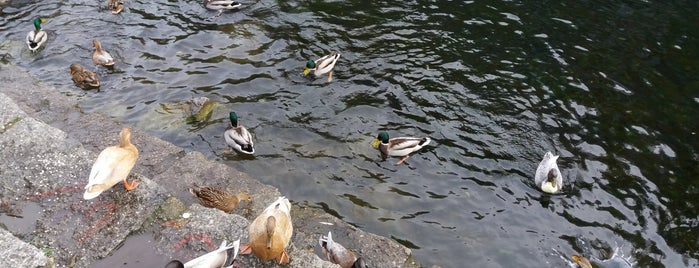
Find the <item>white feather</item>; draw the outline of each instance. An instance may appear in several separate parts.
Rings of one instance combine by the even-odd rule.
[[[562,176],[556,162],[559,157],[558,154],[554,156],[551,152],[547,152],[538,166],[535,175],[535,184],[543,191],[549,193],[555,193],[561,190],[563,181],[562,180]],[[548,182],[548,175],[551,170],[556,170],[557,174],[555,181],[555,187],[552,183]]]

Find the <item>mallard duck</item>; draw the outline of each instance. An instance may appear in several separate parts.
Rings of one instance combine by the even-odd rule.
[[[365,267],[363,260],[361,258],[357,258],[354,253],[332,239],[331,231],[327,236],[320,236],[319,243],[322,249],[325,259],[334,263],[339,264],[343,268],[361,268]]]
[[[119,144],[115,146],[107,147],[100,153],[91,170],[88,183],[85,187],[85,191],[83,198],[87,200],[92,199],[98,196],[104,191],[112,187],[120,181],[123,181],[126,191],[133,190],[139,184],[135,180],[130,183],[126,180],[138,157],[138,149],[130,142],[131,132],[131,128],[123,127],[119,134]]]
[[[219,188],[211,187],[201,187],[194,185],[189,188],[190,192],[196,196],[200,204],[206,207],[219,209],[227,213],[231,213],[236,207],[241,200],[253,201],[246,190],[235,195],[232,195],[224,190]]]
[[[46,22],[46,20],[42,18],[36,18],[33,23],[34,23],[35,30],[29,31],[26,37],[26,42],[29,49],[33,52],[37,50],[47,41],[48,37],[46,32],[41,29],[41,23]]]
[[[205,0],[204,3],[206,7],[207,8],[213,10],[235,9],[241,8],[242,4],[236,1],[226,0]]]
[[[311,60],[308,61],[305,68],[303,72],[304,75],[308,75],[309,73],[315,77],[319,76],[326,73],[329,73],[328,82],[332,82],[332,72],[335,65],[340,56],[339,52],[333,52],[332,54],[324,56],[320,58],[315,61]]]
[[[544,192],[552,194],[556,193],[561,190],[562,186],[562,177],[559,169],[556,163],[559,156],[558,155],[554,156],[551,152],[546,152],[542,160],[538,166],[535,175],[535,184]]]
[[[197,97],[185,103],[189,104],[185,108],[189,116],[187,119],[188,122],[203,122],[207,120],[211,115],[213,110],[217,103],[213,101],[206,97]]]
[[[102,65],[108,67],[113,67],[115,63],[113,57],[107,52],[103,50],[100,41],[96,39],[93,39],[93,48],[94,46],[95,50],[93,53],[92,58],[93,62],[98,65]]]
[[[237,240],[228,246],[224,240],[219,248],[213,251],[189,261],[184,264],[178,260],[173,260],[166,265],[166,268],[201,268],[224,267],[232,267],[232,262],[236,259],[239,250],[240,240]],[[231,266],[225,266],[230,264]]]
[[[229,117],[231,124],[224,133],[224,138],[227,144],[239,152],[250,155],[254,154],[254,146],[252,136],[244,126],[238,124],[238,118],[236,112],[230,112]]]
[[[249,226],[249,235],[250,243],[241,245],[241,254],[248,254],[253,253],[259,258],[263,260],[276,259],[279,264],[286,264],[290,262],[289,257],[285,249],[289,244],[293,232],[293,228],[290,215],[290,202],[284,197],[280,197],[263,211]]]
[[[112,14],[117,14],[123,11],[124,7],[123,0],[108,0],[108,8],[110,9]]]
[[[214,16],[217,17],[222,13],[224,9],[225,10],[237,9],[241,7],[243,5],[242,4],[236,1],[228,0],[204,0],[204,4],[207,9],[213,10],[217,10],[219,12]]]
[[[590,262],[587,258],[580,256],[576,255],[572,255],[574,256],[571,256],[571,259],[581,267],[579,268],[592,268],[592,266]]]
[[[388,133],[382,130],[377,136],[376,140],[371,144],[374,148],[378,147],[384,160],[385,160],[387,156],[403,156],[395,165],[399,165],[408,159],[410,153],[420,150],[423,147],[430,143],[431,139],[428,137],[421,138],[407,137],[400,137],[389,139]]]
[[[99,88],[100,84],[99,79],[95,73],[84,68],[80,65],[75,63],[70,65],[70,73],[75,84],[82,89],[87,90],[93,88]]]

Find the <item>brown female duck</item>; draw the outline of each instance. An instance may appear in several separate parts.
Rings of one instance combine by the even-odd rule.
[[[239,202],[243,200],[252,201],[252,199],[246,191],[241,192],[235,195],[232,195],[224,190],[219,188],[211,187],[202,187],[194,185],[189,188],[190,192],[195,195],[202,206],[218,209],[230,214],[237,206]]]
[[[95,88],[99,88],[100,82],[97,76],[94,72],[87,70],[79,64],[75,63],[70,65],[70,73],[75,84],[77,86],[85,90]]]

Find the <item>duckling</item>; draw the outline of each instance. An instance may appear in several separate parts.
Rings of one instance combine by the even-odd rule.
[[[325,259],[334,263],[339,264],[343,268],[355,268],[366,267],[362,259],[356,257],[354,253],[332,239],[332,235],[330,231],[327,236],[320,236],[319,243],[322,249]]]
[[[108,7],[111,11],[112,14],[119,14],[124,8],[123,0],[108,0]]]
[[[332,72],[335,65],[341,54],[337,52],[334,52],[329,55],[324,56],[314,61],[310,59],[306,64],[306,66],[303,72],[304,76],[310,74],[316,77],[329,72],[328,82],[332,81]]]
[[[403,156],[395,165],[399,165],[408,159],[410,153],[415,152],[419,150],[430,143],[431,139],[428,137],[421,138],[407,137],[400,137],[389,139],[388,133],[382,130],[377,136],[376,140],[371,144],[374,148],[378,147],[384,160],[385,160],[387,156]]]
[[[231,213],[236,207],[241,200],[253,201],[246,190],[235,195],[232,195],[224,190],[219,188],[211,187],[201,187],[194,185],[189,188],[190,192],[196,196],[200,204],[206,207],[219,209],[227,213]]]
[[[276,259],[279,264],[288,264],[290,260],[285,248],[289,245],[293,230],[290,214],[291,207],[289,200],[284,197],[280,197],[263,211],[249,226],[249,235],[250,243],[241,245],[241,254],[248,254],[253,253],[259,258],[263,260]]]
[[[115,63],[113,57],[107,52],[103,50],[100,41],[97,39],[93,39],[93,47],[96,49],[93,53],[92,58],[93,62],[98,65],[102,65],[106,67],[113,67]]]
[[[37,18],[33,21],[35,29],[29,32],[26,37],[26,43],[29,49],[33,52],[37,51],[43,44],[47,41],[48,37],[47,33],[41,29],[41,23],[46,22],[46,20],[42,18]]]
[[[552,194],[556,193],[561,190],[563,181],[561,174],[556,162],[559,157],[558,155],[554,155],[550,152],[546,152],[542,160],[538,166],[535,175],[535,184],[543,191],[547,193]]]
[[[85,90],[95,88],[99,88],[100,84],[99,79],[95,73],[86,69],[82,66],[76,63],[70,65],[70,72],[73,82],[74,80],[75,85]]]
[[[139,182],[133,181],[130,183],[126,180],[139,155],[138,150],[131,142],[131,128],[123,127],[119,134],[119,144],[115,146],[107,147],[100,153],[91,170],[88,183],[85,187],[85,191],[83,198],[87,200],[92,199],[98,196],[104,191],[112,187],[120,181],[123,181],[126,190],[129,191],[135,189]]]

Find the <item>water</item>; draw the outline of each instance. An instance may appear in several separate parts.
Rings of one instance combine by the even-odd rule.
[[[699,20],[695,14],[699,2],[579,1],[572,3],[517,1],[245,1],[241,12],[226,12],[217,18],[198,1],[127,1],[123,14],[112,16],[101,1],[14,1],[2,10],[1,33],[5,49],[17,51],[33,19],[41,14],[49,20],[42,26],[51,34],[46,49],[33,56],[25,49],[6,59],[27,68],[38,78],[79,99],[83,110],[102,113],[235,167],[273,186],[302,206],[319,207],[367,231],[387,236],[413,249],[416,260],[425,266],[464,267],[559,267],[569,265],[559,254],[569,255],[583,251],[576,241],[587,240],[618,246],[640,267],[678,267],[699,265],[699,213],[697,206],[699,83]],[[118,63],[114,71],[99,69],[102,91],[83,92],[72,85],[67,67],[75,61],[91,69],[91,38],[98,38]],[[395,158],[382,162],[370,143],[381,129],[393,136],[430,136],[433,142],[401,166],[394,166]],[[233,109],[257,139],[255,159],[222,154],[227,113]],[[561,155],[559,165],[565,178],[564,194],[544,195],[533,186],[533,174],[544,153],[549,150]],[[183,115],[166,108],[168,104],[204,96],[221,103],[206,122],[185,124]],[[304,63],[335,50],[342,53],[331,83],[301,77]]]

